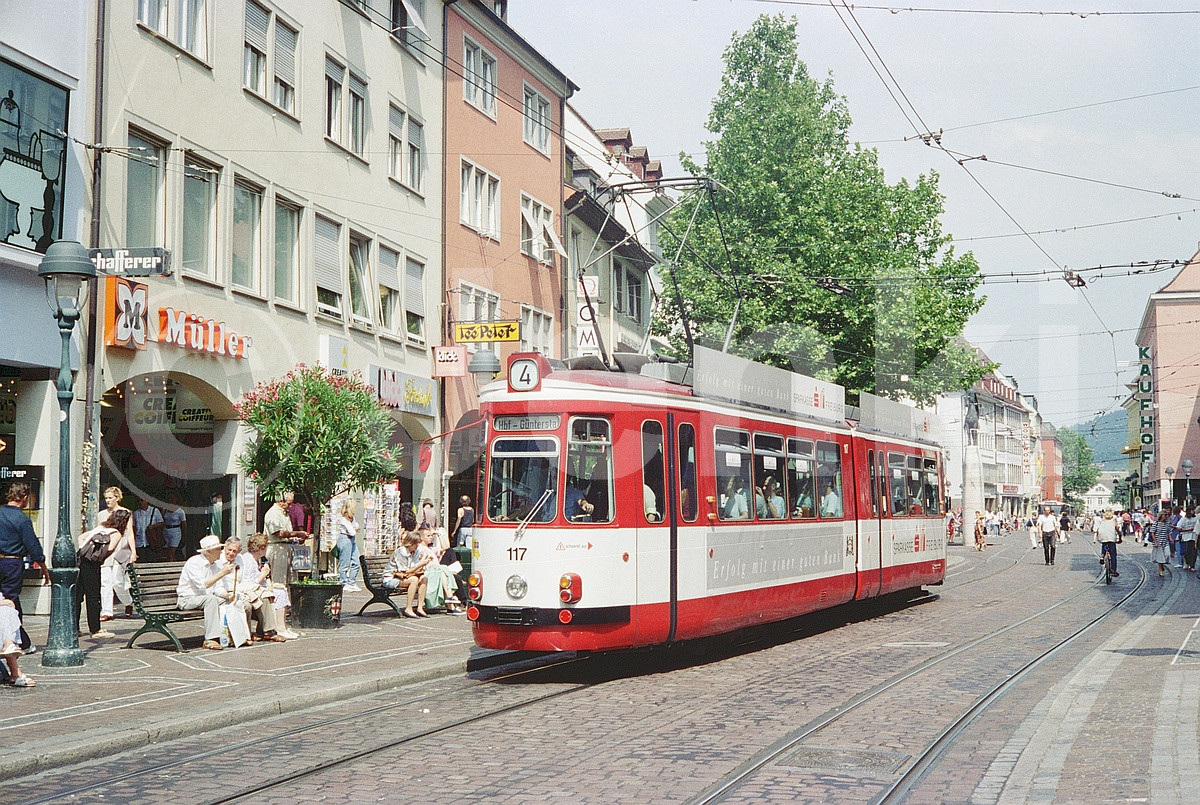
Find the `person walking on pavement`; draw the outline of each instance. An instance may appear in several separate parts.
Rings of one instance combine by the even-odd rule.
[[[347,498],[341,504],[335,524],[339,579],[345,591],[356,592],[362,589],[355,583],[359,572],[359,552],[356,540],[358,526],[355,521],[356,506],[354,500]]]
[[[23,620],[20,596],[24,574],[24,562],[27,557],[34,563],[40,565],[43,578],[48,585],[50,579],[42,546],[33,530],[32,521],[23,511],[28,505],[31,492],[29,484],[19,481],[9,484],[6,494],[6,504],[0,507],[0,595],[12,602],[17,615]],[[19,629],[20,648],[27,654],[31,654],[37,650],[22,625]]]
[[[74,621],[77,627],[85,600],[89,633],[92,639],[105,639],[116,638],[115,634],[101,626],[102,586],[102,565],[131,535],[127,535],[127,528],[131,519],[131,511],[119,506],[97,528],[84,532],[77,537],[76,548],[81,549],[97,536],[108,536],[108,542],[102,559],[94,560],[77,557],[78,573],[74,607]]]
[[[1169,522],[1170,512],[1165,507],[1160,512],[1157,520],[1151,528],[1143,529],[1153,536],[1154,544],[1150,560],[1158,564],[1158,574],[1160,578],[1165,576],[1165,570],[1170,561],[1170,537],[1171,527]]]
[[[976,520],[974,530],[974,544],[977,551],[982,552],[986,546],[987,532],[987,521],[983,513],[976,511]]]
[[[1059,543],[1069,544],[1070,542],[1071,521],[1068,513],[1064,510],[1060,518],[1059,539]]]
[[[1032,516],[1027,517],[1025,522],[1031,543],[1031,548],[1037,549],[1038,545],[1039,535],[1036,519]]]
[[[1194,506],[1188,506],[1184,514],[1176,525],[1179,534],[1178,538],[1181,549],[1182,560],[1186,570],[1196,571],[1197,547],[1195,528],[1197,520]]]
[[[122,533],[122,539],[101,566],[100,599],[101,621],[113,621],[113,600],[115,595],[125,607],[126,616],[132,616],[132,597],[128,588],[128,578],[126,569],[129,562],[136,562],[138,558],[136,547],[136,536],[132,512],[121,504],[125,492],[118,487],[110,486],[104,492],[106,508],[98,513],[96,524],[107,522],[116,511],[123,511],[130,514]]]
[[[1060,525],[1058,520],[1047,505],[1037,520],[1037,528],[1041,536],[1046,566],[1054,565],[1056,550],[1055,542],[1058,535]]]
[[[1106,509],[1103,516],[1094,520],[1093,543],[1099,542],[1101,546],[1100,561],[1103,565],[1105,554],[1111,554],[1112,560],[1113,576],[1118,576],[1116,561],[1117,554],[1116,546],[1121,540],[1118,523],[1112,509]]]
[[[472,500],[467,494],[460,497],[460,505],[456,514],[456,523],[453,544],[462,547],[470,547],[473,534],[475,512],[472,506]]]

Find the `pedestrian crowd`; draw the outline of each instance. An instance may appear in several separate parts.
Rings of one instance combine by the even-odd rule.
[[[301,636],[287,627],[291,606],[286,586],[312,565],[308,546],[310,516],[290,492],[281,495],[264,517],[264,531],[243,539],[212,532],[200,540],[198,552],[184,562],[177,585],[176,602],[180,611],[201,611],[204,615],[204,649],[217,650],[245,642],[283,642]],[[105,624],[114,619],[114,604],[119,601],[125,617],[134,617],[127,566],[152,555],[173,560],[181,544],[180,532],[187,515],[175,500],[160,510],[143,497],[134,511],[123,506],[124,491],[112,485],[104,490],[105,507],[96,514],[97,527],[81,532],[75,540],[78,573],[73,604],[76,629],[86,613],[87,632],[77,632],[99,642],[117,637]],[[428,498],[418,507],[401,504],[402,540],[378,582],[387,590],[403,589],[407,598],[405,617],[428,617],[430,608],[461,615],[468,600],[461,565],[452,546],[470,546],[476,517],[469,496],[461,497],[452,538],[438,525],[436,508]],[[31,507],[31,487],[18,480],[8,485],[0,516],[0,681],[19,687],[34,687],[37,683],[19,668],[19,658],[39,651],[24,628],[20,595],[27,563],[40,570],[46,584],[50,581],[47,559],[26,510]],[[347,592],[359,591],[358,525],[354,501],[341,502],[334,523],[338,578]],[[210,530],[221,531],[222,497],[214,494]]]

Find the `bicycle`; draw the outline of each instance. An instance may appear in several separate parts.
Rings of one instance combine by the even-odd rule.
[[[1100,556],[1100,561],[1104,568],[1105,580],[1105,584],[1111,584],[1113,578],[1117,577],[1120,575],[1116,570],[1116,542],[1105,542],[1101,544]]]

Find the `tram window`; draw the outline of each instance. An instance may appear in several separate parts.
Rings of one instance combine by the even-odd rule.
[[[611,426],[607,419],[576,417],[569,422],[566,475],[566,486],[564,494],[564,516],[570,523],[610,523],[613,515],[613,486]]]
[[[754,464],[755,508],[758,519],[767,520],[786,519],[788,510],[784,494],[783,473],[785,464],[784,441],[781,436],[759,433],[754,435]]]
[[[814,465],[815,461],[813,444],[811,441],[788,438],[787,496],[791,504],[791,518],[813,518],[817,516],[815,504],[817,497],[815,487]]]
[[[877,454],[876,459],[876,473],[878,485],[874,493],[875,499],[879,501],[879,517],[887,517],[888,513],[888,507],[884,504],[888,500],[886,483],[887,475],[887,470],[885,464],[885,456],[884,451],[880,450]]]
[[[890,509],[893,516],[905,516],[908,510],[906,496],[907,487],[905,478],[906,470],[905,456],[897,453],[888,453],[890,501]]]
[[[695,445],[695,431],[692,425],[688,423],[680,424],[678,447],[679,457],[680,507],[682,519],[688,522],[694,522],[698,514],[697,497],[698,493],[697,485]]]
[[[923,502],[923,488],[922,459],[917,456],[908,456],[907,461],[907,469],[906,478],[908,502],[908,512],[912,515],[922,515],[925,510]]]
[[[715,474],[718,484],[718,514],[721,520],[747,520],[751,518],[750,495],[751,452],[748,432],[723,429],[715,429]]]
[[[923,460],[924,472],[923,498],[925,511],[927,515],[939,514],[942,510],[941,500],[939,492],[940,486],[936,459],[927,458]]]
[[[822,518],[842,518],[844,513],[840,447],[837,443],[817,441],[816,446],[816,457],[818,489],[821,494],[820,512]]]
[[[880,500],[878,492],[877,479],[877,473],[873,450],[868,450],[867,457],[867,463],[869,470],[869,483],[872,511],[872,517],[879,518],[879,512]]]
[[[665,467],[663,429],[658,421],[649,420],[642,424],[642,450],[643,510],[647,521],[651,523],[662,523],[666,502],[664,476]]]
[[[554,519],[556,508],[555,498],[558,481],[559,449],[557,439],[499,438],[491,444],[491,451],[487,505],[488,518],[497,522],[517,522],[529,517],[531,522],[545,523]]]

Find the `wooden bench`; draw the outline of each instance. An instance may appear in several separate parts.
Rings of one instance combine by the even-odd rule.
[[[203,620],[203,609],[182,611],[177,608],[177,589],[184,562],[179,562],[142,564],[130,563],[127,568],[129,579],[129,587],[135,613],[146,622],[130,639],[125,648],[131,648],[138,637],[148,632],[156,632],[169,638],[180,653],[184,651],[182,644],[169,628],[167,624],[190,620]]]
[[[398,597],[404,600],[406,592],[402,586],[393,591],[390,591],[383,587],[381,582],[382,576],[390,560],[390,556],[368,556],[359,554],[363,581],[372,598],[361,607],[357,615],[361,616],[367,607],[376,603],[381,603],[390,606],[397,616],[402,616],[402,609],[391,598]]]

